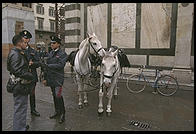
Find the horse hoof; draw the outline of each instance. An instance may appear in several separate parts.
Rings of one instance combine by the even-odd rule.
[[[84,106],[88,106],[89,104],[88,103],[84,103]]]
[[[107,117],[110,117],[111,116],[111,112],[106,112]]]
[[[104,115],[102,114],[105,112],[98,112],[98,116],[100,117]]]
[[[118,96],[116,95],[114,95],[114,99],[117,100],[118,98]]]
[[[84,107],[81,105],[79,105],[79,109],[82,109]]]

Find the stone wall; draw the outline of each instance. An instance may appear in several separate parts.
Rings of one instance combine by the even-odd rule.
[[[134,48],[135,46],[136,21],[136,3],[115,3],[113,4],[112,5],[112,41],[111,45],[115,45],[118,46],[122,48]]]
[[[66,24],[69,28],[74,29],[80,29],[80,34],[77,36],[64,37],[71,42],[77,41],[78,43],[84,39],[85,28],[83,27],[87,26],[87,32],[91,33],[95,32],[104,47],[106,48],[110,45],[115,45],[126,50],[127,55],[129,60],[132,65],[142,65],[157,66],[162,67],[166,69],[170,68],[174,68],[178,70],[173,70],[176,74],[177,78],[178,77],[188,76],[185,79],[189,80],[189,75],[184,75],[187,71],[182,72],[183,76],[180,74],[179,70],[189,70],[194,67],[194,56],[195,55],[191,56],[191,51],[193,20],[193,3],[185,3],[184,5],[181,3],[111,3],[111,9],[109,12],[108,3],[89,4],[85,7],[83,3],[80,3],[80,14],[78,9],[74,14],[72,10],[67,12],[81,18],[80,19],[80,23],[74,24]],[[110,12],[111,14],[111,28],[108,27],[108,18]],[[111,44],[107,44],[109,38],[108,31],[111,32]],[[87,13],[86,24],[85,23],[85,18],[84,14],[87,9]],[[128,72],[132,71],[130,67],[127,71]],[[67,48],[71,48],[70,46]]]

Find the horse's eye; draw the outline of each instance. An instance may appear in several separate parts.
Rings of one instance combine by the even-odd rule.
[[[116,67],[116,65],[113,65],[113,67]]]
[[[93,45],[96,45],[96,43],[93,43]]]

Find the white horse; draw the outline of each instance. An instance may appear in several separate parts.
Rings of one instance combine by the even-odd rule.
[[[102,46],[100,41],[98,40],[97,36],[93,33],[92,35],[88,34],[87,33],[87,38],[80,43],[79,50],[76,55],[74,62],[74,70],[76,74],[76,78],[78,87],[79,103],[78,102],[79,108],[81,108],[83,107],[82,98],[82,93],[84,93],[84,105],[88,105],[87,93],[86,93],[88,85],[87,85],[83,83],[88,83],[90,72],[91,74],[91,64],[89,58],[89,53],[93,54],[96,53],[102,57],[105,51]]]
[[[107,95],[108,99],[107,110],[106,109],[107,115],[110,115],[112,111],[111,108],[111,104],[113,93],[114,90],[114,96],[118,95],[117,94],[117,81],[121,71],[119,60],[117,55],[118,53],[118,49],[113,52],[112,49],[108,50],[110,51],[104,52],[104,56],[102,60],[101,68],[100,83],[99,98],[98,110],[98,114],[102,114],[104,112],[102,99],[104,94],[103,87],[106,87]]]

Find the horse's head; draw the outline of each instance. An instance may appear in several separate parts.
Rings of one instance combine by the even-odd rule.
[[[112,80],[115,76],[116,71],[117,73],[118,67],[118,60],[117,62],[118,58],[117,60],[118,49],[113,52],[111,50],[109,51],[104,51],[104,55],[101,66],[101,71],[103,75],[103,84],[107,87],[109,87],[111,84]]]
[[[87,38],[89,42],[90,46],[90,53],[93,54],[97,53],[98,55],[103,56],[103,51],[105,51],[102,46],[101,43],[95,34],[94,32],[92,35],[91,35],[87,33]]]

